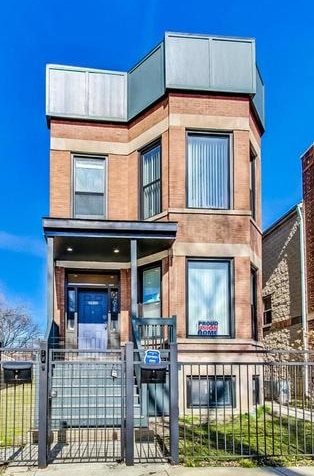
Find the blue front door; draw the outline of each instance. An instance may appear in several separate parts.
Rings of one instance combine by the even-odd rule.
[[[108,292],[104,290],[78,290],[78,345],[79,349],[89,349],[106,350],[108,338],[107,334],[108,330]]]

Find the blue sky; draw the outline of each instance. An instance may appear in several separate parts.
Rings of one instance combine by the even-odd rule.
[[[0,141],[1,145],[0,204],[0,297],[14,304],[23,303],[38,322],[46,321],[46,252],[41,226],[41,217],[48,215],[48,176],[49,136],[45,116],[45,64],[52,63],[126,71],[132,66],[161,40],[165,31],[175,31],[218,35],[255,37],[257,47],[257,59],[266,88],[266,132],[263,139],[262,169],[263,177],[263,226],[266,227],[301,199],[301,171],[300,156],[314,141],[313,113],[314,107],[314,31],[313,24],[314,4],[309,0],[287,1],[205,0],[111,0],[2,0],[0,8],[0,98]]]

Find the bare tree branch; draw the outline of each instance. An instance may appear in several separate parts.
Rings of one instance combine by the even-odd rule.
[[[0,303],[0,347],[24,347],[33,343],[37,339],[39,338],[40,334],[39,326],[33,322],[32,317],[28,314],[23,306],[17,307],[11,307],[3,303]]]

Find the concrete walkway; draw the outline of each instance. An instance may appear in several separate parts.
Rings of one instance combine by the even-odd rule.
[[[216,467],[190,468],[179,466],[172,466],[168,464],[140,464],[133,466],[126,466],[122,464],[85,463],[83,464],[53,464],[42,470],[32,467],[8,467],[3,474],[6,476],[210,476],[267,476],[271,475],[292,476],[314,476],[314,466],[310,467],[292,467],[288,468],[278,467],[275,468],[271,467],[247,468],[237,467]]]

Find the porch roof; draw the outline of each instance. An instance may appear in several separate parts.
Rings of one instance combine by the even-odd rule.
[[[78,219],[43,218],[43,228],[45,237],[54,239],[53,254],[54,259],[61,260],[108,261],[129,262],[131,258],[130,253],[130,240],[137,240],[137,254],[138,258],[142,258],[151,254],[154,254],[170,248],[176,237],[177,227],[177,222],[118,221]],[[119,249],[118,253],[114,253],[114,249]]]

